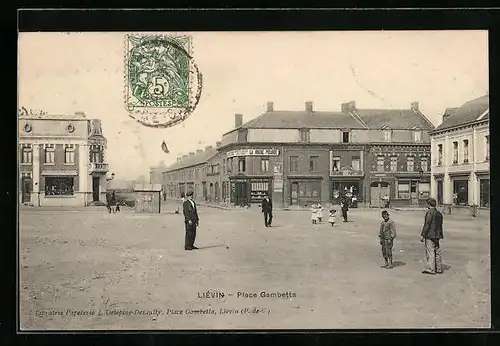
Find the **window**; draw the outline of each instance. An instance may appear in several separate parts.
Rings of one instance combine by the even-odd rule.
[[[467,163],[469,162],[468,157],[468,147],[469,145],[468,140],[463,140],[463,163]]]
[[[390,169],[392,172],[396,172],[397,170],[397,156],[392,156],[390,159]]]
[[[228,172],[232,172],[233,166],[233,158],[229,158],[227,161],[227,170]]]
[[[248,131],[245,129],[239,129],[238,132],[238,139],[237,137],[238,142],[247,142],[247,137]]]
[[[442,165],[443,153],[443,146],[442,144],[438,144],[438,156],[437,165],[440,166]]]
[[[430,197],[430,184],[428,183],[419,183],[418,189],[419,191],[419,198],[422,199],[426,199]]]
[[[32,150],[31,145],[26,145],[22,147],[22,150],[21,163],[31,164],[32,162]]]
[[[391,142],[392,138],[392,130],[386,130],[388,129],[384,130],[384,140],[387,142]]]
[[[335,172],[339,171],[340,167],[340,157],[333,157],[332,160],[332,171]]]
[[[342,134],[342,143],[349,143],[349,131],[343,131]]]
[[[45,163],[53,164],[55,161],[55,157],[54,146],[53,144],[49,144],[45,146]]]
[[[298,156],[290,156],[290,172],[298,172]]]
[[[489,161],[489,151],[490,147],[489,136],[490,135],[485,136],[485,153],[486,151],[485,160],[488,161]]]
[[[45,196],[56,195],[74,195],[74,177],[45,177]]]
[[[410,187],[409,182],[399,182],[398,187],[398,198],[401,199],[409,199],[410,197]]]
[[[298,197],[301,198],[312,198],[316,199],[321,198],[321,182],[311,181],[307,182],[299,182],[298,185]]]
[[[261,172],[268,172],[269,170],[269,159],[261,159]]]
[[[361,170],[360,165],[360,157],[358,156],[353,156],[352,159],[351,168],[352,166],[353,171],[359,171]]]
[[[384,172],[385,170],[385,157],[383,156],[377,156],[377,172]]]
[[[317,166],[318,156],[311,156],[310,159],[310,172],[314,172],[317,171]]]
[[[407,157],[407,171],[409,172],[413,172],[414,170],[414,157]]]
[[[227,164],[226,159],[223,159],[223,172],[225,175],[227,168]]]
[[[243,158],[239,158],[238,161],[238,172],[245,172],[246,170],[246,160],[243,156]]]
[[[414,130],[413,133],[413,138],[415,142],[419,142],[422,141],[422,131],[418,130]]]
[[[103,149],[101,146],[97,145],[92,145],[90,148],[90,162],[101,163],[103,163]]]
[[[456,164],[458,163],[458,142],[454,141],[456,142],[453,142],[453,163]]]
[[[424,172],[428,171],[428,161],[427,157],[422,157],[421,160],[421,170]]]
[[[75,162],[75,150],[74,145],[65,145],[65,163],[68,164],[74,164]]]
[[[309,129],[300,129],[300,141],[303,142],[309,142],[310,140],[310,134]]]

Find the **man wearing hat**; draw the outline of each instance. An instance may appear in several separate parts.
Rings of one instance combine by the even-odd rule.
[[[193,192],[189,191],[186,195],[186,199],[183,204],[183,212],[185,220],[185,250],[194,250],[199,249],[194,246],[196,235],[197,226],[199,225],[199,221],[196,204],[193,200]]]

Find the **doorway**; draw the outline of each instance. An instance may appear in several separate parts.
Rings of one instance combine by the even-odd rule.
[[[248,195],[248,184],[245,180],[245,182],[235,182],[235,201],[236,205],[240,205],[244,206],[249,204]]]
[[[299,184],[298,182],[294,182],[289,186],[291,186],[290,193],[290,201],[291,205],[298,205]]]
[[[437,199],[438,205],[443,205],[443,182],[442,180],[438,180],[437,183]]]
[[[22,177],[22,183],[21,187],[22,191],[22,203],[29,203],[31,202],[32,182],[31,178]]]
[[[410,191],[411,205],[416,206],[418,206],[419,202],[417,187],[417,181],[412,180],[410,183]]]
[[[100,178],[98,177],[92,177],[92,185],[93,197],[93,201],[96,202],[100,200],[99,198],[100,196]]]
[[[371,197],[370,205],[374,207],[384,207],[384,204],[383,197],[387,195],[390,200],[390,185],[389,183],[384,181],[379,181],[381,182],[372,182],[370,185],[370,199]]]

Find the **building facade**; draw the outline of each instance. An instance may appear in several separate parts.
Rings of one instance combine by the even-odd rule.
[[[430,132],[432,151],[432,165],[431,194],[440,204],[471,205],[476,205],[489,208],[490,203],[489,142],[489,95],[469,101],[460,107],[446,110],[442,122],[435,130]]]
[[[18,119],[19,139],[19,160],[20,164],[19,185],[19,203],[37,206],[86,206],[94,202],[106,202],[106,174],[108,170],[108,165],[105,160],[106,139],[103,135],[100,120],[87,118],[84,113],[76,113],[72,115],[46,115],[36,116],[24,114],[20,114]]]
[[[429,196],[430,168],[428,162],[430,154],[430,140],[427,131],[435,128],[418,109],[418,103],[412,103],[409,109],[391,110],[357,109],[354,101],[342,104],[340,112],[314,111],[312,102],[306,102],[304,111],[275,111],[273,102],[268,102],[266,113],[244,124],[242,114],[236,114],[234,129],[224,134],[216,149],[216,153],[209,160],[209,171],[214,173],[221,188],[213,190],[219,201],[229,201],[236,205],[258,204],[266,193],[271,195],[276,206],[307,205],[316,202],[326,202],[339,203],[344,196],[356,196],[364,205],[379,206],[385,193],[397,203],[405,205],[419,204],[419,199]],[[166,172],[173,171],[175,165]],[[186,158],[179,158],[180,163]]]

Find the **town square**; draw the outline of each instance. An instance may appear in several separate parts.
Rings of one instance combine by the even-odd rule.
[[[21,330],[339,329],[486,328],[491,326],[490,211],[490,142],[487,31],[377,32],[313,32],[297,35],[292,32],[109,33],[26,33],[20,35],[18,136],[19,178],[19,313]],[[320,51],[333,59],[311,60],[310,51]],[[463,57],[452,62],[442,57],[443,46],[453,56]]]

